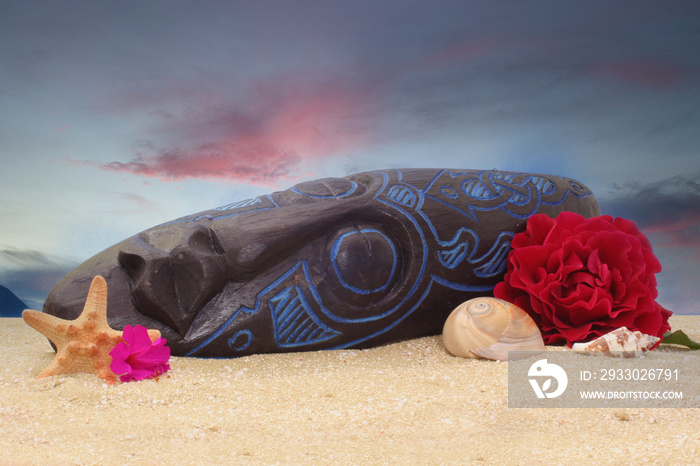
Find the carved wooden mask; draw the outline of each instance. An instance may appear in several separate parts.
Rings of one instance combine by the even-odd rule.
[[[562,211],[573,211],[588,217],[601,214],[592,192],[575,180],[553,176],[495,171],[412,169],[362,172],[343,178],[328,178],[300,183],[290,189],[250,199],[184,217],[144,231],[92,257],[57,284],[47,299],[43,311],[73,320],[80,312],[90,282],[95,275],[104,275],[108,284],[108,317],[114,329],[137,324],[161,330],[175,356],[230,357],[258,353],[368,347],[397,340],[439,333],[448,314],[460,303],[477,296],[489,295],[504,274],[512,235],[524,230],[527,217],[540,212],[554,217]]]

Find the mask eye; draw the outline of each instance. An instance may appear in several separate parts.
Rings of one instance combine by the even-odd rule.
[[[401,264],[399,251],[394,239],[377,226],[354,226],[339,230],[329,243],[330,249],[327,255],[326,269],[335,293],[350,302],[357,305],[366,305],[374,303],[382,299],[395,283]]]

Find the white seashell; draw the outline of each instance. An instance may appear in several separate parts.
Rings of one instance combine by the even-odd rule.
[[[495,298],[483,297],[470,300],[456,307],[446,321],[443,328],[443,340],[446,348],[452,355],[468,358],[482,358],[505,361],[509,359],[508,351],[545,351],[544,343],[539,329],[531,317],[520,308],[506,301]],[[512,353],[510,359],[517,359],[516,355]],[[518,354],[521,358],[529,355]]]
[[[640,356],[660,340],[660,338],[642,333],[638,331],[633,332],[625,327],[621,327],[589,342],[581,343],[575,343],[572,347],[572,351],[587,353],[598,353],[613,357],[626,358],[631,358]]]

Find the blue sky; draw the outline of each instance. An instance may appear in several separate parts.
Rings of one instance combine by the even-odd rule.
[[[604,213],[634,219],[649,236],[665,270],[659,276],[660,303],[677,313],[700,313],[700,109],[700,5],[696,2],[576,1],[279,1],[133,2],[2,2],[0,15],[0,283],[37,309],[54,283],[85,259],[128,236],[170,219],[287,187],[303,180],[367,170],[406,167],[493,168],[571,176],[595,191]]]

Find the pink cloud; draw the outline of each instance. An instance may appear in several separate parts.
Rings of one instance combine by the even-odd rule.
[[[224,182],[239,182],[266,186],[282,180],[293,180],[307,163],[351,151],[361,146],[371,135],[367,121],[370,116],[371,93],[363,89],[336,83],[308,87],[300,83],[286,88],[281,82],[269,82],[258,85],[250,97],[225,105],[227,99],[221,98],[219,105],[203,104],[180,115],[160,115],[158,127],[154,132],[161,140],[174,141],[169,144],[144,143],[138,148],[134,157],[126,162],[117,161],[101,164],[85,161],[81,162],[109,171],[126,173],[168,181],[176,181],[191,178],[206,179]]]
[[[114,162],[97,166],[108,171],[127,173],[169,181],[178,181],[190,178],[207,179],[231,182],[244,182],[261,185],[268,185],[275,179],[288,177],[299,163],[299,157],[291,153],[286,153],[271,145],[250,146],[222,143],[211,143],[188,150],[175,149],[163,151],[154,155],[141,155],[126,163]]]

